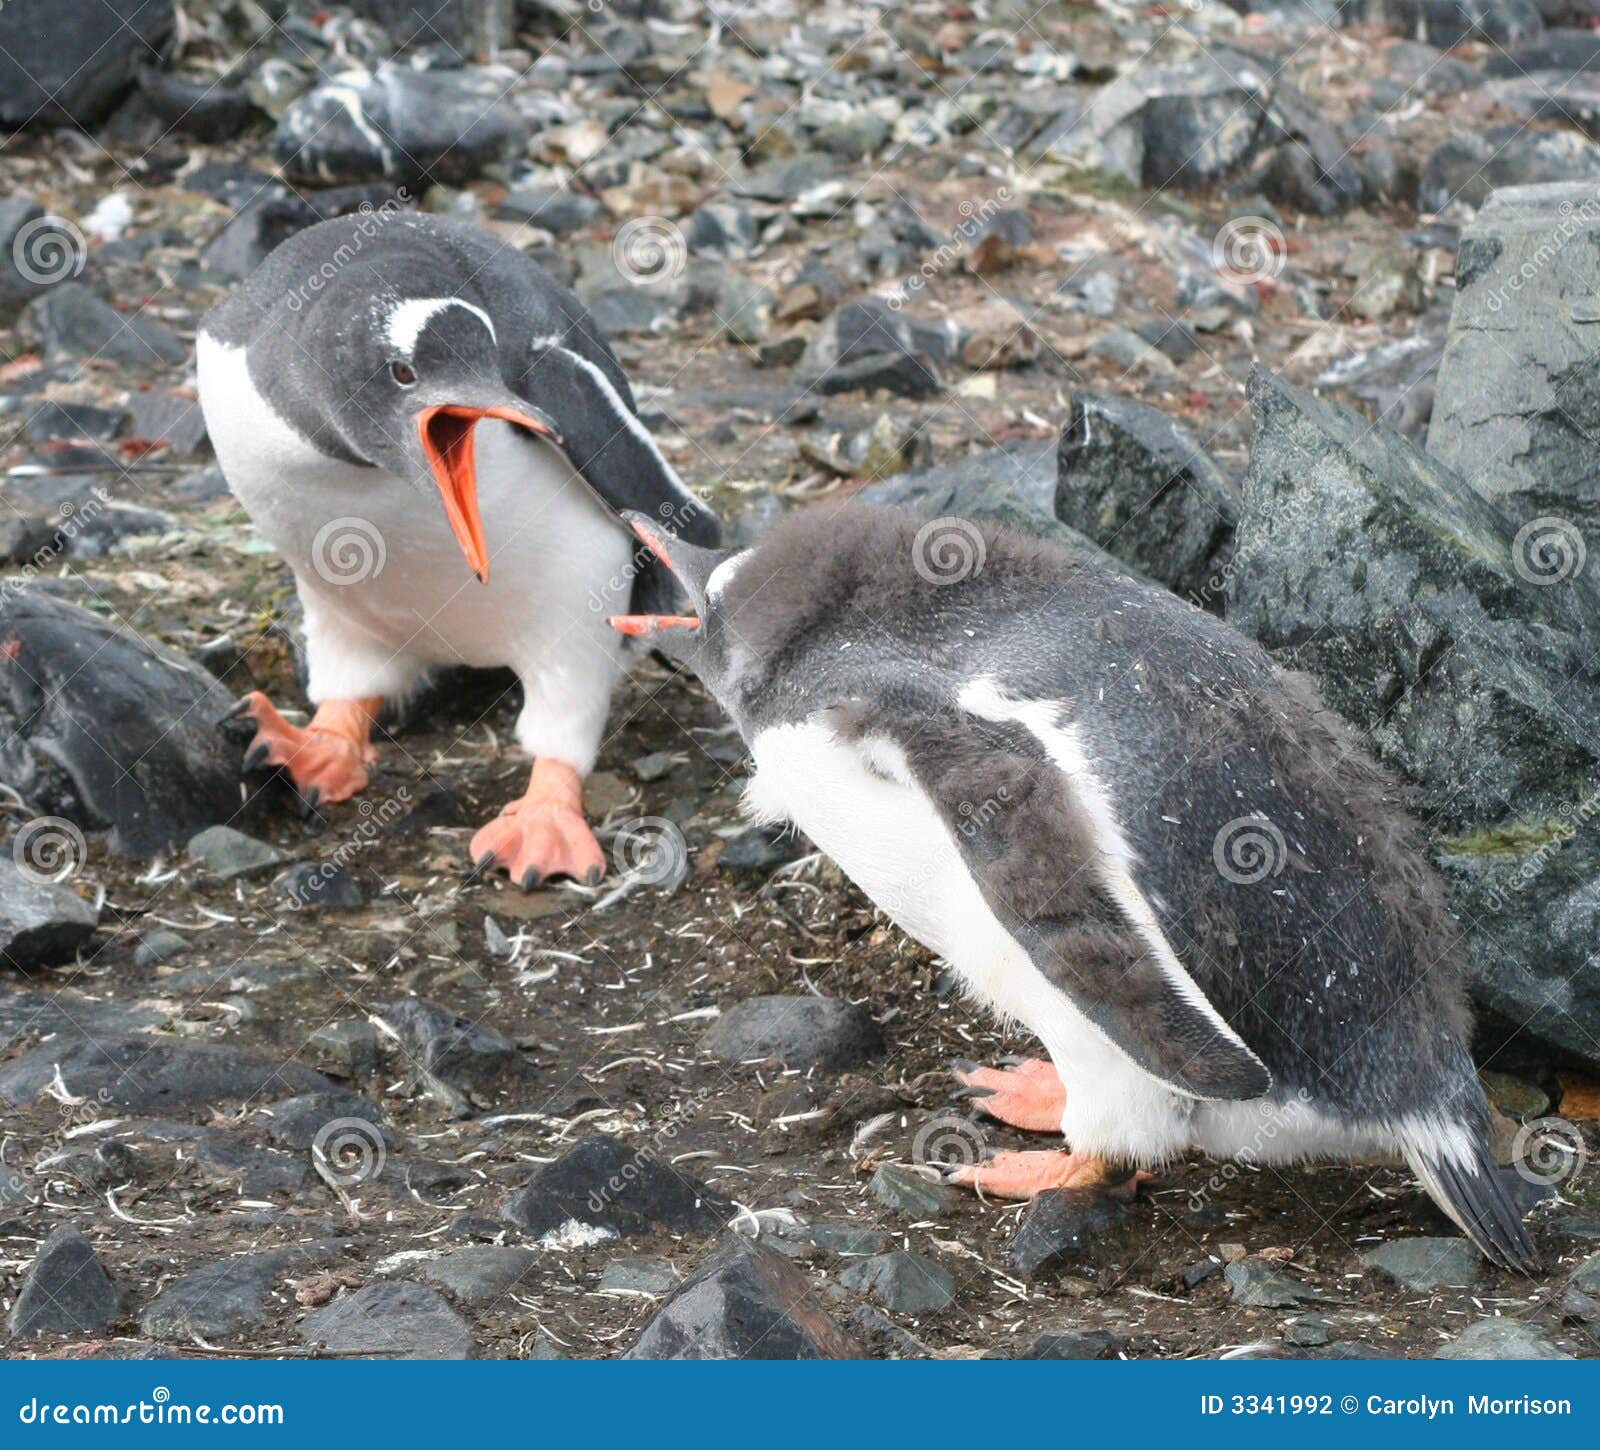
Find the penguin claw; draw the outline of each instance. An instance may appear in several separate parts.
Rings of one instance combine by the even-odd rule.
[[[523,872],[519,881],[520,889],[525,893],[530,892],[541,883],[541,874],[537,868],[531,866]]]
[[[246,695],[237,701],[214,722],[215,727],[219,729],[225,727],[250,713],[253,701],[251,695]]]
[[[249,749],[242,762],[242,768],[245,773],[249,773],[255,770],[265,763],[271,750],[270,744],[263,742],[258,742]]]
[[[971,1085],[967,1085],[953,1090],[950,1095],[954,1100],[973,1100],[987,1098],[993,1096],[995,1091],[993,1088]]]
[[[599,866],[591,866],[583,878],[583,884],[588,887],[594,887],[598,885],[603,875],[603,868]]]

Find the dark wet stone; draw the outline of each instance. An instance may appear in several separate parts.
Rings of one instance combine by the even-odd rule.
[[[1563,72],[1568,75],[1600,69],[1600,33],[1589,29],[1557,29],[1548,29],[1536,38],[1508,46],[1490,48],[1484,60],[1484,70],[1491,77],[1519,77],[1546,70]]]
[[[727,203],[712,203],[701,207],[691,214],[685,228],[685,242],[691,254],[725,260],[741,260],[750,257],[758,247],[759,227],[751,209],[742,205]]]
[[[0,127],[75,125],[89,130],[101,122],[133,83],[138,67],[169,51],[177,24],[172,0],[53,0],[47,5],[12,3],[0,10]]]
[[[1127,1215],[1123,1207],[1104,1193],[1057,1188],[1038,1195],[1028,1209],[1010,1246],[1010,1261],[1023,1276],[1031,1280],[1050,1278],[1094,1255],[1098,1246],[1119,1232]]]
[[[1082,1330],[1067,1329],[1042,1332],[1035,1337],[1029,1346],[1015,1356],[1019,1360],[1097,1360],[1114,1358],[1117,1351],[1125,1341],[1122,1336],[1106,1330]]]
[[[1184,597],[1220,608],[1221,580],[1216,577],[1230,554],[1238,508],[1237,486],[1208,457],[1193,433],[1155,408],[1127,399],[1073,391],[1060,441],[1054,511],[1058,519]]]
[[[1393,85],[1384,85],[1378,78],[1370,82],[1375,99],[1386,105],[1395,105],[1412,96],[1433,97],[1459,94],[1481,83],[1482,74],[1476,67],[1429,44],[1420,41],[1398,40],[1384,47],[1381,55],[1386,78]],[[1496,52],[1490,51],[1491,66]]]
[[[1247,1259],[1225,1265],[1224,1274],[1234,1303],[1242,1307],[1287,1308],[1325,1297],[1320,1291],[1285,1276],[1260,1259]]]
[[[822,321],[795,370],[798,381],[827,394],[863,386],[864,369],[898,379],[900,388],[886,381],[874,383],[909,396],[926,396],[941,390],[937,367],[959,356],[963,337],[953,322],[919,318],[876,299],[846,303]]]
[[[266,1295],[288,1271],[313,1259],[313,1250],[296,1248],[243,1255],[207,1264],[169,1283],[141,1310],[140,1329],[151,1338],[190,1341],[197,1337],[208,1340],[252,1329],[270,1322]]]
[[[823,156],[803,154],[797,157],[772,161],[731,182],[729,188],[734,195],[745,199],[778,203],[795,201],[803,193],[829,179],[833,172],[832,164]]]
[[[131,391],[128,398],[130,430],[134,438],[167,443],[167,457],[193,455],[207,444],[206,426],[199,402],[195,399],[157,389]]]
[[[1600,1294],[1600,1252],[1584,1260],[1573,1273],[1572,1286],[1585,1294]]]
[[[30,413],[23,434],[24,441],[42,443],[60,440],[108,441],[115,438],[127,420],[128,414],[122,410],[68,402],[46,402]]]
[[[96,1143],[77,1143],[68,1145],[52,1155],[42,1167],[47,1167],[53,1173],[64,1173],[91,1188],[100,1191],[136,1182],[142,1174],[141,1162],[137,1154],[125,1143],[115,1139],[107,1139]]]
[[[200,1140],[195,1153],[195,1164],[206,1181],[232,1186],[242,1197],[257,1199],[293,1191],[303,1186],[307,1178],[308,1167],[304,1157],[274,1149],[257,1147],[242,1143],[225,1130],[219,1130]]]
[[[353,1019],[325,1024],[313,1031],[307,1040],[307,1047],[323,1070],[345,1077],[364,1078],[376,1071],[380,1060],[380,1046],[376,1029],[364,1020]]]
[[[796,859],[806,851],[794,831],[786,828],[752,826],[727,839],[718,862],[719,866],[727,869],[768,871]]]
[[[185,345],[162,324],[137,312],[122,314],[103,301],[82,283],[66,282],[28,304],[24,320],[44,354],[88,357],[138,367],[151,367],[184,360],[189,353]]]
[[[220,79],[192,80],[151,65],[140,67],[138,78],[139,93],[166,133],[186,134],[205,141],[230,140],[261,116],[244,87],[225,84]]]
[[[602,1229],[623,1237],[645,1234],[661,1229],[702,1234],[714,1233],[731,1219],[735,1206],[725,1195],[665,1162],[643,1147],[635,1148],[598,1133],[582,1139],[559,1158],[535,1169],[524,1185],[507,1198],[500,1215],[530,1237],[539,1238],[573,1224]]]
[[[369,77],[346,78],[318,88],[293,103],[278,122],[274,152],[291,180],[324,184],[384,180],[406,184],[460,185],[481,176],[487,168],[507,158],[526,136],[525,122],[504,96],[504,83],[480,67],[418,72],[397,64],[385,64]]]
[[[848,1223],[817,1222],[798,1226],[792,1233],[784,1236],[798,1238],[826,1251],[844,1256],[881,1255],[889,1248],[889,1236],[874,1228]]]
[[[134,949],[132,959],[136,966],[150,966],[170,959],[190,949],[191,943],[179,934],[164,928],[156,928],[143,934]]]
[[[906,1217],[916,1220],[941,1218],[951,1212],[956,1197],[950,1189],[901,1165],[884,1163],[875,1173],[868,1186],[873,1195],[889,1209]]]
[[[1222,1271],[1222,1263],[1214,1258],[1207,1258],[1185,1267],[1182,1272],[1182,1277],[1185,1287],[1191,1290]]]
[[[303,1317],[298,1328],[303,1339],[344,1357],[461,1360],[475,1357],[475,1345],[469,1326],[433,1288],[403,1281],[374,1284],[343,1296]]]
[[[12,860],[12,849],[0,854],[0,965],[24,972],[72,960],[79,949],[93,936],[98,920],[98,911],[63,883],[37,879],[37,873],[23,870]],[[13,837],[14,849],[30,842],[39,848],[43,826],[34,835]],[[27,861],[27,849],[18,852]],[[40,870],[51,863],[40,862]]]
[[[489,1305],[501,1300],[531,1277],[540,1256],[536,1251],[522,1247],[481,1244],[462,1248],[421,1266],[421,1274],[429,1283],[447,1292],[459,1302],[476,1306]]]
[[[327,1124],[355,1120],[375,1125],[386,1139],[390,1137],[386,1128],[383,1109],[369,1099],[358,1094],[336,1090],[306,1093],[263,1106],[251,1113],[251,1123],[264,1129],[271,1141],[297,1151],[309,1151]]]
[[[680,1282],[680,1277],[669,1261],[656,1259],[621,1259],[608,1263],[602,1273],[599,1288],[604,1292],[639,1294],[658,1297],[671,1293]]]
[[[295,865],[275,883],[275,889],[296,909],[356,909],[366,904],[366,898],[361,886],[347,867],[331,862],[306,862]]]
[[[1454,204],[1470,208],[1481,207],[1495,189],[1550,183],[1600,180],[1600,146],[1585,137],[1569,133],[1531,130],[1522,125],[1508,125],[1456,132],[1430,155],[1423,169],[1416,202],[1420,211],[1439,212]],[[1594,187],[1587,187],[1584,195],[1593,195]]]
[[[497,206],[495,214],[498,219],[522,223],[559,235],[581,230],[595,220],[601,210],[601,204],[592,197],[573,191],[511,190]]]
[[[812,390],[824,396],[857,391],[868,393],[883,391],[911,400],[938,396],[944,392],[944,383],[936,365],[926,359],[901,352],[880,352],[868,354],[834,366],[808,384]],[[804,367],[804,353],[799,366]]]
[[[187,854],[213,875],[225,880],[261,873],[286,861],[289,857],[275,847],[228,826],[216,825],[198,833],[187,842]]]
[[[622,1358],[638,1360],[801,1360],[861,1358],[861,1349],[816,1303],[815,1289],[805,1275],[774,1249],[736,1237],[720,1245],[690,1279],[668,1299]]]
[[[1481,1271],[1481,1259],[1472,1245],[1465,1238],[1439,1238],[1419,1237],[1391,1241],[1361,1255],[1361,1262],[1368,1267],[1379,1271],[1408,1289],[1424,1291],[1445,1287],[1469,1287],[1477,1281]]]
[[[1562,1351],[1542,1330],[1504,1318],[1480,1320],[1434,1354],[1435,1360],[1571,1360],[1573,1356]]]
[[[65,988],[35,991],[0,989],[0,1051],[7,1051],[25,1041],[35,1038],[51,1037],[59,1047],[68,1043],[90,1043],[97,1039],[128,1034],[161,1023],[162,1015],[151,1007],[96,999]]]
[[[839,1274],[839,1283],[846,1288],[870,1294],[888,1310],[912,1314],[935,1312],[948,1308],[955,1300],[956,1286],[953,1278],[943,1265],[928,1257],[903,1250],[896,1250],[851,1263]]]
[[[1393,30],[1448,50],[1466,41],[1486,42],[1501,47],[1539,36],[1544,30],[1544,21],[1534,0],[1384,0],[1384,11]]]
[[[201,271],[218,280],[240,281],[251,274],[274,248],[298,232],[318,222],[350,214],[365,209],[374,213],[373,230],[381,225],[382,209],[398,205],[394,187],[380,183],[324,188],[314,192],[290,194],[263,182],[241,184],[241,194],[222,197],[240,208],[200,249]]]
[[[35,198],[23,192],[0,199],[0,317],[9,322],[16,310],[45,291],[79,273],[87,261],[86,251],[80,251],[77,239],[57,220],[46,221],[44,210]],[[4,69],[4,60],[0,58],[0,74]]]
[[[18,1338],[45,1331],[81,1334],[94,1330],[116,1316],[119,1311],[119,1297],[87,1238],[76,1228],[63,1223],[42,1242],[34,1261],[23,1276],[6,1323],[11,1335]]]
[[[48,1043],[27,1052],[0,1067],[0,1101],[19,1106],[31,1104],[59,1073],[71,1094],[123,1108],[164,1109],[216,1102],[278,1097],[296,1093],[333,1090],[333,1084],[301,1065],[244,1048],[137,1035],[70,1044]]]
[[[206,994],[226,993],[255,994],[311,974],[316,969],[308,964],[247,959],[199,965],[172,971],[161,979],[163,988],[170,992]]]
[[[1592,950],[1600,930],[1600,903],[1591,886],[1600,873],[1600,844],[1569,821],[1597,767],[1600,691],[1594,688],[1593,640],[1600,629],[1600,592],[1583,573],[1540,587],[1538,569],[1560,570],[1560,530],[1542,558],[1479,488],[1398,436],[1258,371],[1249,386],[1256,424],[1229,588],[1228,618],[1275,651],[1282,664],[1313,674],[1331,705],[1364,733],[1367,744],[1409,785],[1410,803],[1434,830],[1435,858],[1454,888],[1472,956],[1475,994],[1483,1004],[1593,1062],[1600,1037],[1600,964]],[[1474,288],[1470,260],[1457,287]]]
[[[1328,1345],[1331,1338],[1331,1326],[1326,1318],[1316,1315],[1305,1315],[1290,1321],[1283,1326],[1284,1339],[1290,1344],[1302,1348],[1314,1348]]]
[[[860,1064],[884,1050],[881,1029],[864,1008],[836,999],[805,995],[772,995],[745,999],[724,1012],[701,1039],[702,1048],[729,1063],[776,1057],[790,1067],[839,1069]]]
[[[455,1014],[439,1005],[421,998],[405,998],[383,1009],[384,1020],[398,1033],[408,1064],[427,1080],[454,1091],[488,1093],[522,1082],[532,1069],[525,1058],[511,1042],[489,1026]]]
[[[214,722],[232,703],[232,697],[199,666],[75,605],[25,591],[0,599],[0,637],[8,640],[8,653],[0,656],[0,776],[40,813],[64,816],[88,831],[111,827],[111,849],[143,857],[185,840],[202,827],[238,813],[240,747],[214,728]]]

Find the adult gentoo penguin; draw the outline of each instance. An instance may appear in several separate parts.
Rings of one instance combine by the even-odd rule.
[[[384,698],[403,694],[433,665],[511,666],[525,687],[516,739],[534,759],[528,790],[472,838],[473,862],[502,867],[525,888],[557,873],[592,882],[604,872],[604,856],[581,812],[581,778],[592,768],[622,652],[603,615],[615,609],[664,607],[672,581],[618,520],[616,510],[634,508],[707,545],[718,541],[716,518],[683,486],[636,416],[628,382],[579,301],[530,259],[480,231],[413,213],[356,215],[312,226],[281,244],[243,285],[204,318],[197,345],[200,398],[218,460],[233,491],[294,571],[304,610],[313,718],[303,731],[287,723],[259,692],[239,702],[258,730],[247,763],[283,766],[310,806],[344,800],[366,787],[372,725]]]
[[[1060,1126],[1071,1152],[1004,1153],[957,1171],[957,1180],[1009,1198],[1104,1180],[1106,1163],[1152,1167],[1188,1149],[1265,1160],[1402,1155],[1435,1200],[1491,1260],[1527,1270],[1538,1260],[1488,1149],[1488,1110],[1469,1055],[1462,948],[1416,827],[1392,804],[1386,782],[1303,678],[1282,672],[1255,643],[1172,595],[1078,563],[1041,542],[960,519],[924,524],[899,512],[848,506],[802,513],[739,554],[693,547],[639,515],[634,529],[675,572],[696,613],[612,621],[695,670],[741,730],[755,765],[745,800],[759,819],[795,822],[903,929],[948,960],[973,994],[1041,1039],[1051,1063],[965,1073],[995,1117],[1031,1128]]]

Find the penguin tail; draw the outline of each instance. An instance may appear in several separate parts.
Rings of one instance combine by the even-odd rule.
[[[1489,1150],[1486,1132],[1481,1125],[1459,1120],[1451,1124],[1405,1125],[1398,1135],[1405,1160],[1439,1208],[1458,1225],[1486,1259],[1513,1271],[1530,1274],[1542,1269],[1540,1257]]]

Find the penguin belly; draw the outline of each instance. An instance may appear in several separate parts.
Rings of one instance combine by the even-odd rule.
[[[824,721],[812,720],[763,728],[750,740],[755,772],[745,794],[745,807],[761,822],[792,821],[851,878],[896,925],[949,962],[970,992],[1004,1019],[1018,1021],[1041,1039],[1067,1092],[1062,1131],[1073,1150],[1137,1162],[1158,1162],[1182,1152],[1190,1143],[1192,1102],[1175,1094],[1131,1063],[1037,968],[1028,954],[998,920],[962,859],[957,842],[933,804],[914,781],[897,746],[885,741],[842,742]]]
[[[208,430],[230,487],[266,537],[294,569],[306,609],[313,699],[402,693],[429,665],[511,666],[530,687],[545,679],[555,700],[590,676],[607,696],[621,663],[621,640],[604,622],[606,614],[626,608],[632,585],[633,543],[558,451],[507,423],[486,418],[474,430],[479,500],[491,561],[489,583],[480,585],[467,566],[430,482],[427,493],[393,474],[328,458],[291,428],[253,385],[242,348],[229,348],[202,332],[198,352]]]

